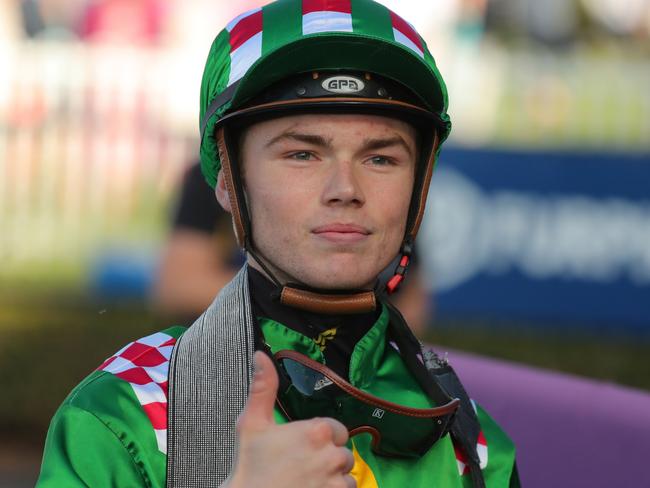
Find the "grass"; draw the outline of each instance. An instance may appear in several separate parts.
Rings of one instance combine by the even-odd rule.
[[[97,302],[67,295],[56,294],[31,300],[25,298],[18,302],[0,304],[0,329],[3,339],[0,343],[0,383],[4,392],[0,399],[0,436],[6,435],[12,438],[25,436],[42,438],[50,418],[67,393],[84,377],[97,367],[107,357],[131,340],[163,328],[143,303]]]

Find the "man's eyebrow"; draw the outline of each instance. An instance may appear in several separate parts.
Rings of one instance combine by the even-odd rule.
[[[393,146],[401,146],[408,152],[409,156],[413,157],[413,151],[401,135],[398,134],[394,136],[387,138],[382,138],[368,139],[364,140],[363,146],[363,150],[377,150]]]
[[[265,147],[269,147],[275,144],[280,141],[287,139],[291,140],[305,143],[316,146],[323,147],[331,147],[331,140],[328,140],[321,136],[313,134],[308,134],[291,131],[286,131],[270,140],[270,141],[266,143]]]

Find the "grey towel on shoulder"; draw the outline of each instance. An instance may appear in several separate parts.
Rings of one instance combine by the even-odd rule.
[[[231,282],[222,290],[208,309],[181,337],[173,351],[170,362],[168,405],[168,429],[167,486],[177,488],[218,487],[229,475],[233,465],[236,443],[235,423],[245,404],[252,378],[254,346],[253,319],[249,289],[247,269],[245,265]]]

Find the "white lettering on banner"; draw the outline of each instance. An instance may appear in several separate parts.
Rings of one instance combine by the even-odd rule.
[[[606,283],[625,277],[639,285],[650,285],[650,201],[635,201],[618,198],[600,199],[579,195],[538,196],[529,193],[500,190],[489,194],[454,169],[437,169],[433,182],[421,235],[419,239],[426,269],[439,291],[451,290],[479,273],[500,275],[516,269],[533,279],[557,278]]]

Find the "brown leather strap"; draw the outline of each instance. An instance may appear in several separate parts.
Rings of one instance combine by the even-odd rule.
[[[415,239],[422,221],[424,214],[427,197],[433,170],[436,160],[436,155],[440,142],[438,133],[434,128],[433,142],[431,152],[427,161],[425,170],[423,176],[423,180],[419,195],[418,208],[415,218],[411,226],[407,233],[407,237],[410,237],[412,242]]]
[[[446,404],[431,408],[417,408],[400,405],[373,395],[355,387],[325,365],[314,360],[296,351],[284,349],[276,352],[274,356],[276,360],[290,359],[324,375],[329,379],[337,386],[351,396],[367,404],[379,407],[387,411],[394,413],[417,418],[432,418],[455,413],[460,404],[460,400],[456,398],[452,399]]]
[[[238,197],[236,193],[236,187],[234,183],[230,157],[225,140],[224,131],[224,127],[219,127],[215,134],[222,168],[231,206],[231,210],[234,226],[235,235],[238,245],[243,248],[246,238],[242,215]]]
[[[314,313],[333,314],[348,314],[365,313],[375,310],[376,306],[376,298],[374,292],[370,291],[353,294],[331,295],[320,294],[287,286],[283,286],[280,298],[281,303],[285,305]]]
[[[371,426],[364,425],[353,429],[349,430],[349,437],[351,438],[359,434],[367,433],[371,435],[371,445],[373,449],[377,449],[381,443],[381,432],[375,428]]]

